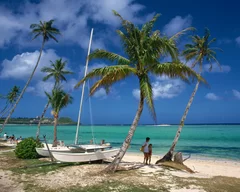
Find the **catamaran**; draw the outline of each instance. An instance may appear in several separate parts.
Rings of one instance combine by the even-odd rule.
[[[110,144],[108,143],[99,145],[95,144],[95,140],[93,135],[93,138],[93,144],[89,144],[85,145],[84,144],[80,145],[78,141],[79,129],[81,117],[83,101],[85,86],[85,81],[84,81],[82,89],[82,91],[79,110],[78,117],[77,127],[76,130],[75,141],[74,145],[66,146],[62,143],[60,141],[60,145],[56,147],[52,147],[51,143],[48,145],[50,151],[54,158],[58,160],[58,161],[67,162],[85,162],[99,160],[111,157],[115,155],[116,155],[119,150],[120,149],[110,149],[112,148]],[[89,59],[88,59],[90,52],[91,46],[93,33],[93,29],[92,28],[91,32],[88,50],[88,53],[86,61],[85,71],[84,78],[87,74],[88,65]],[[50,156],[50,154],[47,148],[46,144],[45,143],[43,148],[36,148],[37,153],[42,156]],[[93,130],[92,129],[92,134],[93,134]],[[90,109],[91,111],[91,107],[90,105]]]

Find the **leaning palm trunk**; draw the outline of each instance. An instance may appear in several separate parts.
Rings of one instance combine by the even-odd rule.
[[[48,101],[47,106],[46,104],[43,112],[41,116],[39,121],[36,135],[36,139],[38,140],[39,139],[40,129],[41,123],[44,116],[48,108],[50,103],[49,100]]]
[[[40,60],[44,46],[45,41],[43,39],[42,45],[41,47],[39,56],[36,64],[33,70],[31,75],[28,80],[26,84],[18,98],[16,102],[11,110],[9,114],[5,120],[3,124],[1,129],[0,130],[0,134],[3,130],[6,123],[7,124],[8,121],[16,108],[18,104],[23,96],[24,93],[31,81],[37,68],[40,61]]]
[[[1,114],[1,118],[5,116],[11,109],[12,105],[6,109],[4,109],[4,110]]]
[[[58,119],[58,115],[54,115],[54,136],[53,145],[51,146],[56,147],[57,145],[57,129]]]
[[[190,108],[194,98],[198,89],[200,81],[199,83],[199,80],[196,84],[196,85],[192,94],[186,107],[183,115],[181,119],[180,124],[178,128],[177,132],[171,147],[166,155],[161,159],[156,162],[157,165],[160,162],[168,161],[172,161],[174,151],[177,143],[180,137],[181,132],[184,125],[184,123]]]
[[[9,105],[8,104],[1,110],[0,114],[5,114],[6,110],[9,111],[7,109]]]
[[[135,131],[139,121],[141,115],[143,110],[144,104],[144,99],[141,93],[138,109],[133,122],[126,138],[124,142],[117,155],[113,161],[104,171],[108,173],[112,173],[116,171],[118,167],[130,144]]]

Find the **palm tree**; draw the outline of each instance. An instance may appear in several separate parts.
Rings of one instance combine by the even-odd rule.
[[[18,97],[20,93],[20,88],[16,86],[14,86],[6,96],[0,96],[0,98],[5,99],[6,99],[6,103],[5,107],[1,110],[0,115],[1,113],[1,117],[3,117],[11,108],[16,101],[16,100]]]
[[[192,44],[186,44],[185,47],[186,48],[183,52],[183,56],[185,56],[186,61],[194,60],[192,67],[193,69],[198,63],[199,69],[199,76],[201,75],[203,68],[203,63],[205,59],[210,65],[209,71],[210,70],[211,72],[212,66],[212,62],[216,62],[217,64],[220,68],[221,70],[221,66],[216,58],[216,52],[213,50],[219,50],[223,51],[220,49],[215,47],[211,48],[211,44],[216,41],[216,38],[209,40],[210,34],[209,30],[205,28],[205,33],[203,37],[202,38],[197,35],[192,36]],[[184,123],[190,108],[197,91],[200,83],[200,81],[198,80],[190,98],[186,107],[183,115],[180,121],[180,124],[172,144],[169,150],[165,156],[161,159],[156,162],[157,163],[165,161],[171,161],[173,156],[173,153],[180,136],[180,134],[184,125]]]
[[[87,76],[78,82],[75,88],[79,87],[85,80],[96,78],[94,77],[101,78],[90,88],[90,95],[93,95],[95,91],[102,87],[108,88],[115,83],[129,76],[134,76],[138,79],[140,90],[140,98],[137,112],[134,119],[127,136],[115,159],[113,161],[105,170],[107,172],[115,172],[119,164],[126,152],[129,146],[137,126],[143,110],[144,102],[145,100],[154,120],[156,121],[156,115],[154,107],[152,88],[149,75],[152,74],[157,76],[166,75],[172,78],[176,78],[178,77],[185,81],[189,81],[187,77],[195,78],[196,77],[202,80],[192,69],[183,64],[178,61],[178,55],[175,43],[175,38],[181,34],[179,33],[171,38],[163,37],[160,36],[160,31],[152,31],[155,22],[159,16],[159,14],[155,15],[152,20],[143,25],[141,29],[140,29],[129,21],[123,19],[117,12],[113,11],[116,16],[120,18],[122,26],[122,30],[116,30],[121,39],[127,58],[105,50],[96,50],[88,57],[91,59],[105,59],[116,63],[116,65],[95,69],[88,73]],[[165,63],[160,64],[159,58],[164,55],[171,55],[173,62]]]
[[[52,90],[52,94],[51,95],[45,92],[47,96],[52,109],[52,114],[54,117],[54,134],[53,147],[57,146],[57,127],[59,114],[61,110],[69,104],[71,104],[73,99],[70,95],[64,92],[61,88],[62,87],[57,86]]]
[[[31,74],[22,91],[17,100],[3,124],[1,130],[0,128],[0,132],[2,132],[6,123],[7,123],[21,99],[33,77],[36,70],[40,61],[40,60],[45,43],[49,40],[52,39],[57,42],[59,42],[58,41],[54,35],[59,35],[60,33],[60,31],[56,28],[52,27],[54,20],[49,20],[51,21],[43,22],[41,20],[39,24],[31,24],[30,27],[32,30],[32,34],[33,32],[34,36],[32,40],[36,39],[39,36],[43,37],[42,38],[42,44],[40,50],[39,56],[36,64]]]
[[[59,83],[62,81],[67,81],[67,80],[64,75],[71,74],[73,74],[73,72],[65,70],[66,63],[67,63],[66,61],[62,61],[62,57],[61,59],[57,59],[54,64],[51,60],[51,67],[44,67],[40,70],[43,72],[48,73],[48,75],[43,78],[43,81],[47,81],[49,79],[53,77],[55,80],[54,88],[53,89],[57,86],[59,86]],[[36,138],[38,139],[40,131],[40,128],[41,122],[47,110],[49,105],[49,100],[47,104],[46,104],[39,121],[38,126],[37,132],[36,134]]]

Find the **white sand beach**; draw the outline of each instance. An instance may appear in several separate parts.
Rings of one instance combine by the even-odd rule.
[[[101,172],[108,164],[89,164],[69,166],[64,167],[44,173],[40,170],[34,173],[28,174],[24,171],[22,175],[11,171],[10,167],[22,166],[24,162],[13,158],[13,156],[5,156],[3,152],[0,155],[0,161],[2,162],[0,165],[0,186],[3,191],[25,191],[26,186],[32,187],[38,191],[42,191],[42,189],[50,189],[53,191],[60,191],[74,187],[84,188],[88,189],[87,187],[101,186],[103,190],[118,191],[122,191],[122,189],[127,189],[132,186],[139,187],[143,186],[156,191],[162,190],[172,192],[201,192],[210,191],[213,189],[214,192],[223,184],[226,190],[231,192],[238,191],[240,184],[240,161],[235,161],[223,159],[219,159],[198,157],[192,157],[183,163],[196,172],[195,173],[191,173],[157,165],[154,163],[161,157],[156,155],[152,156],[152,165],[145,165],[142,163],[143,159],[143,155],[140,153],[133,153],[127,152],[120,166],[127,168],[131,166],[137,165],[138,168],[132,171],[118,172],[114,174],[104,174]],[[49,161],[49,159],[43,158],[44,161]],[[31,172],[31,168],[26,170]],[[106,187],[106,182],[108,183]]]
[[[188,173],[184,174],[180,174],[179,176],[187,176],[187,175],[195,177],[207,177],[220,176],[233,177],[240,178],[240,161],[236,161],[225,159],[210,158],[196,157],[191,157],[191,158],[187,160],[183,163],[197,173],[193,174]],[[127,153],[124,158],[123,161],[131,162],[142,163],[143,159],[143,155],[140,153]],[[160,159],[160,156],[153,155],[151,161],[152,165],[154,165],[156,161]],[[151,169],[150,165],[148,169]]]

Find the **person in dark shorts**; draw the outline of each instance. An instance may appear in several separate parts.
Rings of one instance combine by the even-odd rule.
[[[148,158],[149,164],[151,164],[151,160],[152,152],[152,144],[149,144],[148,148],[149,148]]]
[[[148,163],[148,159],[149,147],[149,143],[150,139],[151,138],[147,137],[145,142],[142,146],[144,155],[144,159],[143,163],[147,164]]]

